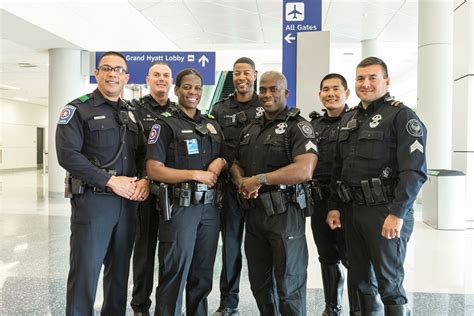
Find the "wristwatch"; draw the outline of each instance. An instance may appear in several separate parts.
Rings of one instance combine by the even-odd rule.
[[[258,174],[257,177],[259,181],[259,182],[261,185],[265,185],[266,183],[266,174],[262,173],[263,174]]]

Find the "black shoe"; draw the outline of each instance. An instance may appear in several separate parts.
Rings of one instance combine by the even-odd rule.
[[[214,316],[239,316],[240,314],[238,308],[233,308],[220,306],[217,310],[213,315]]]

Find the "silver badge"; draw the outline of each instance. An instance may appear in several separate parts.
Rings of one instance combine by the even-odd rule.
[[[423,130],[422,125],[420,121],[416,119],[412,119],[407,122],[406,129],[409,134],[415,137],[422,137],[423,135]]]
[[[130,111],[128,111],[128,115],[130,119],[131,119],[133,123],[136,123],[136,120],[134,114]]]
[[[264,113],[264,108],[262,107],[257,107],[256,110],[256,118],[257,118],[261,117]]]
[[[285,133],[285,131],[287,127],[287,123],[286,123],[283,122],[278,124],[276,130],[275,128],[275,133],[277,134],[281,134]]]
[[[206,126],[211,133],[212,134],[217,134],[217,130],[215,128],[211,123],[207,123],[207,125]]]
[[[372,120],[369,124],[370,127],[373,128],[377,127],[378,126],[380,121],[382,120],[382,116],[381,114],[377,114],[375,115],[370,119]]]

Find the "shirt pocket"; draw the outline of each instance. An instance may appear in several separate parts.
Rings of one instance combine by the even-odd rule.
[[[87,123],[90,133],[90,138],[86,139],[86,143],[89,139],[90,145],[100,147],[108,147],[117,146],[119,141],[119,135],[118,126],[115,120],[108,118],[99,120],[91,119]]]
[[[291,156],[289,145],[287,146],[285,142],[284,135],[273,135],[264,141],[264,145],[268,154],[266,158],[268,166],[272,168],[279,168],[286,165],[290,163],[289,157]]]
[[[358,136],[357,149],[357,156],[367,159],[379,159],[383,157],[386,150],[387,150],[386,146],[384,142],[384,131],[360,131]]]

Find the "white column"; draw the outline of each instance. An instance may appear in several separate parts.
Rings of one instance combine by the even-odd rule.
[[[474,189],[474,39],[474,0],[468,0],[466,1],[455,1],[454,6],[454,53],[453,100],[453,152],[452,156],[453,162],[453,169],[462,170],[466,175],[466,204],[467,208],[466,217],[467,220],[474,221],[474,195],[471,193]],[[467,227],[472,227],[474,223],[467,223]]]
[[[48,145],[49,149],[48,158],[48,190],[50,196],[58,196],[64,192],[64,179],[65,171],[59,165],[57,160],[55,139],[56,125],[61,111],[66,104],[85,93],[87,81],[87,76],[81,75],[81,50],[58,48],[49,50],[49,96],[48,121],[49,129]]]
[[[381,44],[380,40],[376,39],[367,39],[361,41],[361,60],[365,59],[364,58],[373,56],[375,57],[382,58],[381,53]]]
[[[452,131],[452,105],[453,69],[452,65],[453,15],[452,1],[419,0],[418,27],[418,97],[417,112],[428,128],[427,159],[429,169],[451,169],[452,143],[451,139]]]

